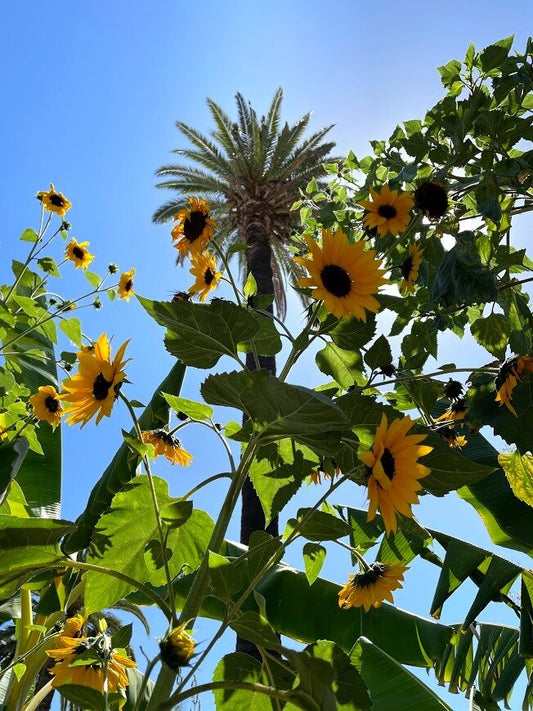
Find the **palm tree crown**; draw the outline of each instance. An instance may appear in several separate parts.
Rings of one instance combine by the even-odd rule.
[[[208,198],[220,229],[217,239],[250,243],[250,224],[259,224],[268,241],[271,252],[272,288],[267,293],[275,293],[278,309],[283,315],[285,308],[283,274],[293,274],[295,266],[284,248],[289,242],[291,228],[298,217],[290,208],[312,178],[319,178],[325,174],[322,164],[334,146],[333,142],[322,141],[332,126],[327,127],[303,139],[311,114],[307,113],[292,126],[287,123],[280,129],[280,116],[283,93],[280,87],[276,92],[266,115],[259,118],[256,112],[239,92],[235,96],[239,118],[235,123],[213,100],[206,100],[216,126],[208,138],[183,122],[176,122],[177,127],[193,146],[189,149],[173,151],[188,160],[188,164],[163,166],[155,173],[160,177],[170,177],[156,186],[177,191],[176,196],[157,210],[153,218],[155,222],[167,222],[183,206],[185,197],[196,195]],[[246,261],[247,271],[254,271],[247,255]]]

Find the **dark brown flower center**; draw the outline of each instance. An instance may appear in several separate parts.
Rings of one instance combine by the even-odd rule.
[[[100,372],[94,381],[93,386],[93,395],[97,401],[101,401],[106,399],[108,395],[109,390],[112,386],[112,382],[106,380],[101,372]]]
[[[49,200],[51,204],[57,207],[63,207],[65,204],[65,199],[61,196],[55,193],[51,193],[49,196]]]
[[[402,263],[401,267],[401,271],[402,275],[405,280],[409,280],[411,273],[411,272],[413,265],[413,258],[414,257],[410,256]]]
[[[395,461],[393,456],[389,449],[385,448],[380,460],[384,471],[388,478],[392,480],[395,474]]]
[[[171,447],[176,446],[178,440],[174,439],[170,434],[163,430],[158,430],[154,432],[155,436],[159,438],[164,444]]]
[[[44,404],[47,409],[50,413],[56,413],[60,407],[60,403],[58,399],[51,395],[49,395],[45,400]]]
[[[334,264],[324,266],[320,274],[321,280],[328,292],[339,298],[345,297],[350,293],[352,286],[352,282],[348,273],[341,267]]]
[[[397,212],[396,208],[391,205],[385,204],[380,205],[377,211],[380,216],[388,220],[393,218],[397,216]]]
[[[428,182],[419,186],[415,191],[414,195],[417,206],[430,218],[437,218],[442,216],[446,212],[448,205],[448,200],[446,190],[444,186],[437,182]]]
[[[201,211],[196,210],[191,212],[189,217],[185,219],[183,232],[186,239],[192,242],[201,236],[204,229],[207,223],[207,216]]]
[[[124,290],[127,292],[131,290],[132,290],[133,286],[133,281],[134,280],[130,279],[125,283]]]
[[[84,258],[85,252],[82,248],[78,246],[74,246],[72,250],[73,255],[78,259],[82,260]]]
[[[212,282],[215,276],[215,274],[211,271],[210,267],[205,270],[204,276],[204,280],[206,285],[209,286]]]
[[[373,585],[383,576],[387,568],[384,564],[378,563],[371,564],[369,569],[364,572],[355,575],[352,581],[352,585],[359,587],[368,587]]]

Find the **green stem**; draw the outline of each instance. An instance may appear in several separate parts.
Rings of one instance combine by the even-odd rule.
[[[301,332],[292,342],[292,347],[286,362],[279,376],[279,380],[283,383],[291,369],[301,354],[309,344],[306,344],[304,349],[296,346],[297,343],[307,335],[310,331],[322,302],[318,301],[313,306],[307,322]]]
[[[34,242],[29,254],[18,276],[13,284],[10,288],[3,302],[7,304],[10,298],[16,289],[34,256],[35,251],[49,224],[52,216],[50,214],[44,227],[42,227],[42,215],[41,218],[41,224],[39,228],[38,239]]]
[[[241,305],[241,296],[239,291],[233,278],[229,265],[228,261],[223,251],[214,239],[212,242],[214,248],[221,260],[223,264],[229,280],[234,292],[236,300],[238,305]]]
[[[469,373],[484,372],[492,374],[499,372],[499,368],[487,367],[475,367],[471,368],[457,368],[453,370],[445,371],[441,370],[426,374],[412,374],[401,378],[402,381],[407,380],[425,379],[436,376],[440,376],[444,377],[449,375],[451,373],[456,373],[465,372]],[[381,387],[383,386],[397,383],[399,379],[395,379],[387,380],[380,383],[374,382],[371,387]],[[365,390],[369,387],[369,383],[365,386],[361,386],[361,390]]]
[[[134,707],[133,707],[132,711],[138,711],[143,698],[143,694],[149,680],[149,676],[157,662],[160,661],[160,654],[155,657],[149,662],[144,673],[141,685],[138,691]]]
[[[239,465],[234,475],[228,490],[209,543],[206,550],[218,553],[224,541],[224,537],[243,485],[248,473],[249,465],[255,454],[258,443],[257,438],[252,438],[244,451]],[[181,612],[179,623],[189,623],[197,617],[207,592],[209,577],[208,559],[207,552],[197,571]],[[170,698],[176,675],[177,674],[166,665],[162,664],[160,671],[145,711],[152,711],[160,706],[160,702]]]
[[[50,693],[54,691],[53,683],[53,679],[52,679],[44,685],[35,695],[26,706],[23,711],[37,711],[40,704]]]
[[[181,497],[181,499],[185,500],[190,498],[194,494],[202,488],[207,485],[219,479],[224,478],[228,478],[228,473],[220,473],[212,476],[204,480]]]
[[[166,552],[166,539],[161,520],[159,505],[149,461],[147,457],[143,455],[142,459],[148,479],[156,521],[161,548],[170,605],[172,616],[171,624],[174,626],[177,622],[173,585]],[[123,393],[119,390],[119,396],[126,405],[132,419],[137,436],[142,442],[142,432],[136,415],[133,408],[128,400]]]

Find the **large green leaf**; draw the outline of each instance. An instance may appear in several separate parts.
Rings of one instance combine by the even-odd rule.
[[[39,518],[21,518],[5,515],[0,515],[0,549],[3,553],[0,557],[0,599],[6,598],[12,594],[19,588],[22,581],[34,572],[59,565],[64,558],[59,547],[59,539],[72,530],[74,524],[67,521]]]
[[[249,475],[260,500],[266,519],[267,525],[283,508],[299,488],[304,478],[312,473],[318,467],[318,460],[309,449],[300,445],[287,437],[276,442],[268,443],[260,448],[250,467]]]
[[[426,711],[454,711],[449,706],[410,672],[401,666],[397,661],[369,639],[361,636],[354,646],[350,654],[351,661],[358,671],[368,687],[372,700],[372,711],[412,711],[417,708]]]
[[[301,441],[312,440],[313,435],[347,428],[348,421],[342,410],[324,395],[304,387],[283,383],[265,370],[257,371],[236,371],[208,376],[200,388],[206,402],[240,409],[252,420],[255,429],[265,437],[283,437],[292,436]]]
[[[260,326],[256,316],[231,302],[221,300],[205,304],[196,304],[184,301],[178,302],[158,302],[138,297],[142,305],[157,322],[169,329],[165,341],[166,348],[184,363],[199,368],[212,368],[223,354],[237,359],[239,344],[250,340],[258,333]]]
[[[141,583],[149,582],[153,585],[163,585],[165,581],[161,547],[148,478],[139,477],[128,484],[114,496],[110,510],[101,517],[93,535],[87,562],[122,572]],[[196,510],[180,527],[170,526],[167,532],[166,553],[171,577],[177,576],[183,567],[193,571],[199,566],[206,551],[214,525],[209,516],[204,512]],[[86,575],[85,605],[88,612],[97,611],[111,606],[134,589],[129,583],[90,570]],[[168,483],[164,480],[154,477],[153,481],[160,510],[178,500],[168,497]]]
[[[337,383],[345,390],[354,385],[361,377],[361,373],[364,368],[360,352],[356,350],[344,350],[333,343],[327,343],[324,349],[318,352],[316,356],[316,363],[321,372],[334,378]]]
[[[132,453],[125,441],[118,449],[109,465],[91,491],[85,510],[76,521],[77,527],[75,531],[65,539],[63,546],[65,551],[69,553],[88,547],[95,526],[102,513],[108,508],[114,495],[118,491],[128,482],[135,477],[140,458],[136,453]],[[139,424],[142,430],[150,430],[165,427],[169,419],[169,406],[161,393],[179,395],[185,372],[185,366],[179,361],[174,364],[166,377],[155,391],[150,402],[139,418]],[[135,434],[132,429],[131,434]]]
[[[28,452],[29,446],[26,438],[20,438],[0,445],[0,506],[5,501],[11,482],[17,474]]]
[[[531,507],[533,506],[533,455],[529,454],[522,455],[517,451],[513,452],[499,454],[498,460],[503,469],[515,496],[526,503]],[[530,512],[533,514],[533,507]]]

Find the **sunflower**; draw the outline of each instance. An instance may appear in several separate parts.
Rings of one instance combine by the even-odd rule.
[[[172,670],[177,671],[182,667],[188,664],[194,653],[195,647],[195,643],[187,630],[185,629],[188,623],[184,623],[168,633],[160,643],[161,658]]]
[[[411,244],[409,248],[409,255],[403,262],[400,268],[403,279],[399,289],[403,293],[414,293],[414,284],[418,278],[419,270],[422,260],[423,249],[420,249],[417,244]]]
[[[211,290],[215,289],[222,274],[216,270],[216,259],[208,252],[204,253],[192,253],[191,258],[192,267],[189,272],[196,277],[196,281],[189,289],[190,294],[199,293],[199,300],[204,301]]]
[[[442,439],[452,448],[460,449],[466,445],[467,443],[466,437],[457,434],[453,428],[449,426],[438,428],[437,432]]]
[[[73,237],[65,250],[65,259],[75,262],[75,268],[82,267],[85,271],[94,259],[94,256],[85,247],[90,243],[86,241],[79,243]]]
[[[173,464],[178,464],[184,466],[189,466],[193,458],[191,454],[182,448],[179,440],[163,430],[157,430],[153,431],[142,431],[142,441],[146,444],[150,444],[154,446],[155,456],[163,455]]]
[[[450,408],[441,415],[434,420],[436,421],[454,421],[463,420],[468,410],[464,397],[458,397],[450,406]]]
[[[394,237],[405,230],[410,220],[410,211],[413,206],[413,201],[408,193],[390,189],[388,185],[384,185],[379,193],[371,187],[370,192],[372,199],[360,201],[359,204],[367,211],[363,219],[363,225],[368,229],[377,228],[378,233],[383,236],[390,232]]]
[[[67,621],[61,634],[57,637],[55,649],[46,650],[46,654],[57,662],[49,671],[54,677],[51,685],[56,688],[66,684],[72,684],[90,687],[103,694],[106,689],[110,693],[116,693],[126,688],[129,683],[125,668],[132,668],[138,665],[128,657],[111,648],[110,638],[102,632],[93,637],[87,637],[80,634],[85,620],[79,615]]]
[[[128,272],[122,273],[119,281],[118,290],[119,298],[129,301],[130,297],[135,294],[133,287],[133,277],[135,274],[135,269],[133,268]]]
[[[464,388],[462,383],[451,378],[450,378],[446,384],[443,389],[444,396],[450,400],[453,401],[460,399],[463,395]]]
[[[209,216],[209,204],[203,199],[189,198],[188,202],[190,206],[189,208],[180,210],[173,218],[179,222],[174,227],[171,232],[172,237],[175,242],[174,246],[179,250],[180,256],[184,256],[190,252],[195,253],[201,252],[205,249],[207,242],[213,237],[213,230],[216,224]]]
[[[77,353],[79,362],[78,373],[63,383],[63,391],[59,397],[62,401],[67,401],[68,405],[65,409],[65,413],[69,413],[68,424],[82,423],[82,427],[97,413],[96,424],[98,424],[104,415],[109,417],[115,400],[122,382],[126,376],[123,367],[127,361],[123,360],[124,353],[129,341],[125,342],[118,350],[115,358],[111,362],[111,349],[106,334],[102,334],[95,343],[94,350],[81,351]]]
[[[370,565],[364,572],[349,575],[349,582],[339,591],[339,607],[345,609],[364,606],[365,613],[369,611],[371,607],[379,608],[384,600],[393,603],[392,591],[402,587],[403,575],[408,568],[398,564],[393,565],[376,562]]]
[[[387,535],[397,530],[396,512],[408,517],[412,517],[411,504],[418,503],[417,492],[423,488],[418,480],[428,475],[431,469],[417,462],[418,458],[430,453],[434,448],[420,444],[427,436],[422,434],[412,435],[407,434],[415,423],[408,416],[393,421],[389,427],[386,415],[384,413],[374,439],[373,449],[359,456],[368,469],[368,496],[370,504],[367,521],[373,520],[378,509],[382,515]]]
[[[443,216],[447,210],[448,206],[448,200],[446,188],[442,183],[435,181],[429,181],[422,184],[415,190],[414,194],[415,204],[427,217],[435,219]]]
[[[29,399],[32,406],[34,414],[37,419],[46,421],[54,427],[60,424],[63,409],[58,394],[53,386],[42,386],[38,388],[38,392],[32,395]]]
[[[44,210],[55,213],[64,218],[65,213],[70,209],[72,205],[68,199],[63,194],[56,191],[53,184],[50,184],[50,191],[39,191],[36,196],[38,200],[40,200],[43,206]]]
[[[523,356],[515,357],[506,361],[502,366],[495,380],[495,385],[497,392],[495,400],[500,403],[500,406],[504,404],[517,417],[516,409],[511,405],[512,393],[517,384],[529,373],[533,372],[533,356]]]
[[[304,287],[313,287],[312,298],[323,299],[326,310],[339,318],[349,318],[354,316],[366,322],[366,310],[376,313],[379,309],[379,304],[373,295],[377,293],[379,286],[386,282],[380,261],[376,259],[374,250],[365,250],[363,241],[349,243],[347,236],[340,229],[334,233],[325,229],[322,234],[322,250],[314,239],[306,235],[306,242],[311,253],[308,258],[295,257],[295,261],[305,267],[311,276],[298,279],[298,285]]]

